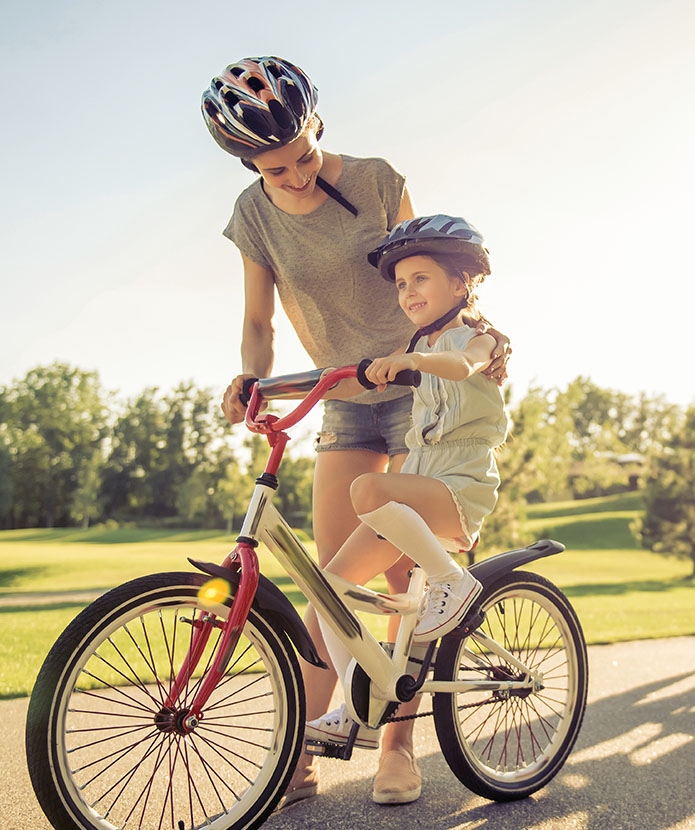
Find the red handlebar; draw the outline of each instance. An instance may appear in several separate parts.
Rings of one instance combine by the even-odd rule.
[[[280,432],[293,426],[307,414],[323,396],[326,391],[336,383],[343,379],[357,376],[357,365],[336,368],[322,377],[306,396],[292,411],[282,418],[270,414],[259,416],[259,410],[263,398],[259,391],[259,382],[253,384],[251,396],[246,410],[245,425],[250,431],[260,433]]]

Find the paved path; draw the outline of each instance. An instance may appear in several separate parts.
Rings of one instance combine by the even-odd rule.
[[[440,756],[430,718],[416,723],[417,752],[425,779],[422,797],[415,804],[381,808],[370,801],[371,779],[377,764],[376,752],[357,751],[351,762],[323,761],[321,795],[272,816],[264,826],[270,830],[303,830],[307,828],[339,828],[343,830],[393,830],[421,828],[428,830],[695,830],[695,636],[590,647],[590,702],[578,744],[562,771],[552,783],[531,798],[507,804],[491,803],[468,792],[454,777]],[[4,830],[51,830],[34,798],[25,769],[23,738],[26,699],[0,702],[0,717],[3,751],[0,756],[0,828]]]
[[[86,605],[92,602],[108,590],[108,588],[101,589],[78,591],[72,590],[34,593],[9,591],[5,593],[0,592],[0,607],[51,605],[61,603],[82,603]]]

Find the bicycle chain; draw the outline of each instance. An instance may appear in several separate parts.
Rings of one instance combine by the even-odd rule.
[[[430,712],[418,713],[411,715],[405,716],[391,717],[383,722],[386,723],[406,721],[428,716],[433,715],[433,711],[428,711]],[[462,704],[457,707],[457,711],[460,711],[464,709],[475,708],[497,702],[499,702],[499,698],[492,698],[478,703]]]

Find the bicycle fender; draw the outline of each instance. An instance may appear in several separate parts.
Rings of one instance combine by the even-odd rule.
[[[468,570],[485,586],[492,584],[501,576],[519,567],[537,559],[557,554],[565,550],[565,546],[561,543],[553,540],[540,540],[526,547],[502,553],[485,560],[473,564]]]
[[[251,607],[264,618],[273,620],[287,635],[301,656],[312,665],[327,669],[328,665],[320,658],[312,639],[303,621],[292,604],[276,585],[260,573],[258,587]],[[240,572],[231,568],[226,568],[216,564],[197,561],[189,558],[188,561],[199,570],[210,575],[224,579],[235,588],[239,585]]]

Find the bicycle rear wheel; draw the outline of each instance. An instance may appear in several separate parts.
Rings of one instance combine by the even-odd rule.
[[[193,573],[165,573],[140,578],[108,592],[78,615],[53,646],[37,678],[28,711],[26,742],[30,775],[39,803],[56,830],[110,830],[130,827],[145,830],[186,830],[203,827],[213,830],[240,830],[259,826],[279,801],[292,773],[301,748],[305,715],[303,682],[296,657],[287,637],[252,610],[230,664],[205,706],[198,726],[190,733],[174,726],[193,700],[210,666],[221,631],[214,629],[191,680],[179,696],[173,715],[163,705],[188,651],[194,627],[209,610],[198,597],[207,577]],[[217,617],[227,618],[229,597],[223,606],[214,606]]]
[[[443,754],[452,771],[472,791],[492,800],[507,801],[526,797],[548,783],[562,766],[576,740],[585,710],[588,679],[587,653],[581,626],[571,605],[559,589],[543,577],[528,572],[512,572],[485,590],[480,601],[487,618],[479,630],[503,647],[532,671],[542,673],[542,688],[511,691],[478,691],[455,694],[435,693],[433,706],[436,731]],[[475,633],[463,641],[451,635],[442,639],[435,666],[435,680],[523,680],[520,670],[477,643]]]

